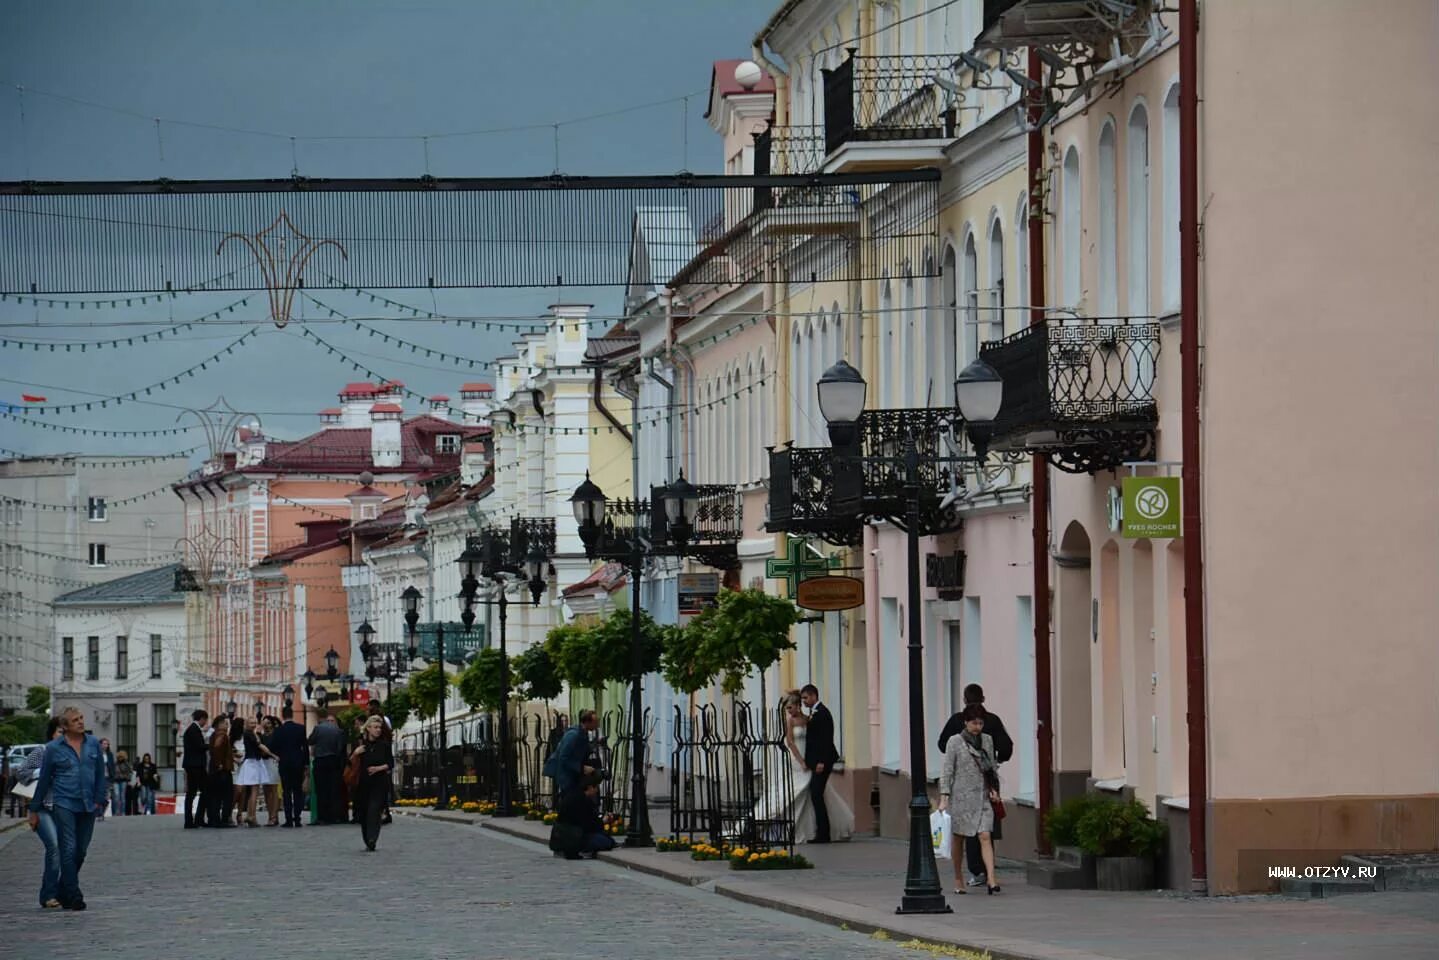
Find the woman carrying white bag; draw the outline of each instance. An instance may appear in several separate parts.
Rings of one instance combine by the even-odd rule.
[[[952,822],[950,814],[946,811],[940,810],[932,813],[930,818],[931,836],[934,853],[937,858],[949,858],[951,854]]]

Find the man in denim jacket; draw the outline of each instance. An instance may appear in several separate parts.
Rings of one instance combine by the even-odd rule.
[[[72,705],[61,713],[62,736],[46,745],[34,797],[31,801],[29,820],[32,829],[36,828],[47,795],[51,801],[51,814],[57,830],[60,858],[60,880],[58,898],[64,909],[83,910],[87,908],[77,880],[92,836],[96,816],[102,812],[107,798],[106,770],[99,742],[86,732],[83,713]]]

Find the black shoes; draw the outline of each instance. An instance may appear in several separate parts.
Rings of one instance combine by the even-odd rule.
[[[376,844],[373,842],[367,842],[366,847],[369,852],[376,852]]]
[[[87,905],[82,898],[71,902],[62,904],[63,909],[75,911],[83,911],[87,909]]]

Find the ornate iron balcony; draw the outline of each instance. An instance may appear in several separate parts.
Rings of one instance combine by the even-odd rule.
[[[857,513],[837,510],[835,482],[836,455],[833,448],[783,448],[770,451],[771,479],[768,530],[813,534],[835,545],[855,545],[861,541],[863,523],[868,519],[885,519],[902,528],[907,524],[908,502],[903,461],[912,437],[920,456],[921,534],[931,535],[960,529],[962,521],[953,504],[945,505],[945,499],[962,479],[953,472],[953,465],[938,461],[946,453],[945,440],[958,425],[955,411],[943,408],[867,410],[860,416],[860,506]]]
[[[949,55],[852,56],[832,70],[824,70],[824,136],[827,155],[849,142],[955,138],[958,124],[958,99],[934,83],[936,75],[953,79],[959,61]]]
[[[587,554],[596,558],[626,563],[632,560],[637,545],[644,554],[655,556],[687,556],[718,569],[732,569],[738,567],[737,544],[743,534],[741,497],[735,484],[697,484],[699,501],[691,532],[683,542],[675,541],[671,527],[662,511],[652,509],[651,504],[662,503],[663,487],[652,487],[650,500],[608,500],[605,519],[593,545],[587,544]]]
[[[468,632],[461,622],[448,622],[443,624],[446,662],[453,665],[465,663],[481,650],[489,646],[484,623],[477,621]],[[416,628],[416,644],[420,658],[432,662],[437,658],[437,623],[419,623]]]
[[[537,541],[546,558],[552,556],[556,548],[556,534],[555,519],[551,517],[516,517],[512,519],[509,533],[510,561],[516,564],[523,564],[527,559],[532,545]]]
[[[1058,324],[1052,322],[1024,329],[1006,338],[982,345],[980,354],[1004,379],[1004,400],[992,429],[991,448],[1049,454],[1057,467],[1071,473],[1096,473],[1151,454],[1158,417],[1153,393],[1160,349],[1158,323],[1146,322],[1111,324],[1088,323]]]
[[[928,554],[926,558],[926,585],[937,590],[938,597],[942,600],[955,600],[963,598],[966,555],[961,549],[947,555]]]

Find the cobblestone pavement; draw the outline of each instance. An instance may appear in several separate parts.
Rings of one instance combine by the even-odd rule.
[[[822,957],[826,960],[923,956],[894,944],[743,904],[601,863],[558,860],[532,844],[453,824],[399,817],[383,830],[377,854],[364,852],[358,827],[307,827],[299,831],[279,829],[183,830],[175,817],[115,818],[99,824],[81,878],[89,908],[86,912],[41,911],[36,902],[42,848],[26,828],[0,834],[0,955],[21,960],[131,960],[250,960],[257,957],[319,959],[344,957],[467,960],[582,958],[640,960],[683,956],[687,960]],[[809,872],[797,882],[815,882]]]

